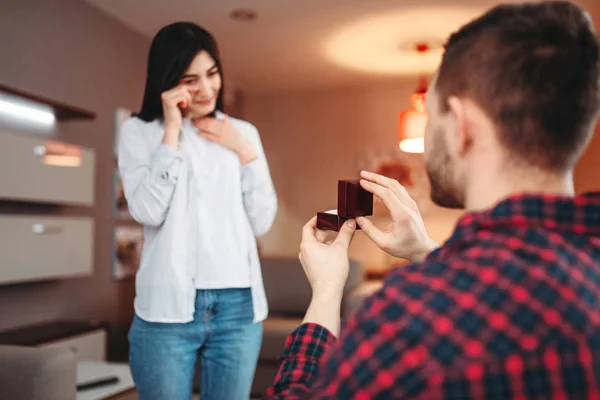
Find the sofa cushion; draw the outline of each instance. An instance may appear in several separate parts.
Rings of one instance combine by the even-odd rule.
[[[311,299],[312,293],[310,286],[300,262],[297,258],[264,258],[261,260],[264,285],[271,315],[281,315],[302,318],[307,309]],[[350,260],[350,273],[345,288],[345,292],[352,290],[361,284],[364,278],[364,269],[361,263],[353,260]]]
[[[287,336],[302,324],[304,313],[302,317],[294,318],[279,316],[272,316],[266,319],[263,323],[263,341],[260,354],[258,359],[265,360],[277,360],[284,349]],[[382,287],[382,281],[374,281],[372,282],[365,282],[360,285],[345,295],[342,310],[342,318],[346,320],[353,313],[362,306],[365,299]]]
[[[76,362],[74,353],[70,351],[61,349],[39,348],[12,346],[0,346],[0,397],[4,399],[19,400],[76,400]]]
[[[263,322],[263,340],[259,358],[259,360],[277,360],[284,350],[287,337],[293,331],[302,324],[302,318],[292,318],[270,317]]]
[[[258,364],[256,370],[255,368],[255,373],[251,391],[251,395],[255,398],[262,398],[267,390],[272,384],[274,380],[277,371],[277,367],[276,360],[268,361],[269,362],[262,361]]]

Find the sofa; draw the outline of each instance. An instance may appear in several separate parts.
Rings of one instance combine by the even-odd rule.
[[[0,398],[14,400],[75,400],[77,395],[76,388],[76,358],[73,352],[62,349],[44,348],[0,345]]]
[[[311,299],[312,292],[300,262],[297,258],[265,258],[261,260],[264,283],[269,306],[269,316],[263,323],[263,340],[252,390],[253,396],[261,396],[271,384],[276,372],[277,362],[284,348],[287,336],[302,323],[303,318]],[[345,287],[341,313],[342,323],[358,308],[363,304],[364,299],[380,287],[381,282],[369,282],[365,280],[365,273],[363,265],[359,262],[351,260],[349,277]]]

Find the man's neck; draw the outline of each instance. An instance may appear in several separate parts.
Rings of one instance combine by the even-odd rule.
[[[524,193],[537,194],[546,194],[568,196],[573,196],[574,192],[573,175],[571,171],[562,175],[554,174],[546,174],[539,171],[520,171],[501,173],[496,176],[483,176],[475,178],[467,188],[467,192],[465,202],[465,207],[467,211],[479,211],[491,208],[501,201],[511,196]]]

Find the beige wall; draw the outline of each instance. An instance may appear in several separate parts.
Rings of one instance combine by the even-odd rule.
[[[2,52],[0,64],[0,81],[4,84],[97,112],[97,119],[92,122],[74,122],[59,126],[56,138],[93,148],[97,154],[96,191],[96,206],[91,210],[69,210],[0,203],[0,213],[65,213],[95,216],[95,251],[94,276],[87,278],[0,287],[0,329],[59,318],[90,318],[114,321],[128,321],[132,315],[133,282],[115,283],[110,278],[112,224],[113,140],[113,112],[118,105],[137,110],[143,88],[148,40],[130,31],[80,0],[19,0],[15,1],[3,1],[0,7],[0,48]]]
[[[576,191],[580,193],[600,190],[600,124],[596,126],[596,130],[592,139],[577,166],[574,178]]]

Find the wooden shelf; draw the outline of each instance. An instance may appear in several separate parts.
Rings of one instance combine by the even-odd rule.
[[[95,113],[84,109],[59,102],[33,94],[1,84],[0,85],[0,92],[4,92],[11,95],[17,96],[36,102],[50,106],[53,110],[57,121],[82,120],[91,120],[95,119],[96,115]]]
[[[6,331],[0,332],[0,345],[36,346],[43,343],[55,341],[66,337],[84,334],[99,329],[104,329],[108,326],[104,322],[92,321],[71,321],[61,320],[59,321],[53,321],[11,329]]]

